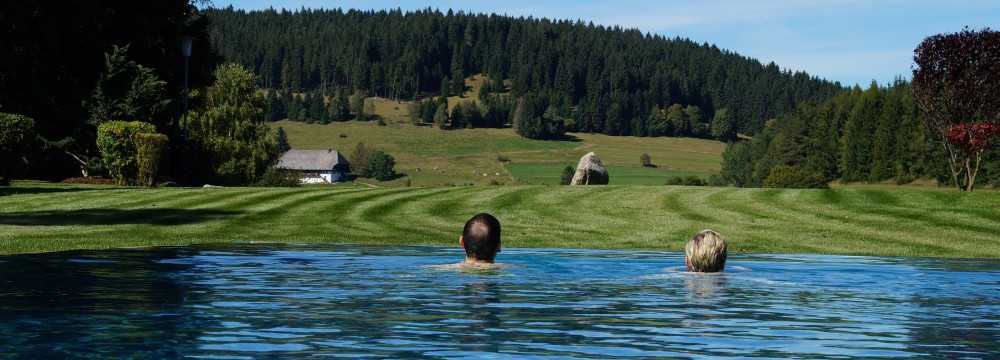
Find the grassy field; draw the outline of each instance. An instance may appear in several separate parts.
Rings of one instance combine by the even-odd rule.
[[[367,106],[386,121],[387,126],[379,126],[374,122],[349,122],[324,125],[285,121],[271,123],[272,127],[281,127],[287,132],[290,144],[296,149],[337,149],[349,157],[359,141],[370,147],[384,149],[397,159],[397,170],[407,176],[379,186],[396,186],[408,183],[419,186],[482,184],[520,184],[557,183],[563,167],[576,164],[581,156],[591,151],[595,151],[605,164],[615,170],[611,175],[612,184],[638,184],[661,185],[671,176],[692,174],[705,177],[719,171],[724,144],[716,141],[687,138],[650,138],[574,133],[566,141],[544,141],[521,138],[511,129],[476,129],[442,130],[429,126],[413,126],[409,118],[409,102],[373,97],[366,99]],[[463,97],[449,96],[449,106],[476,101],[485,78],[479,74],[466,79],[466,92]],[[652,169],[640,167],[639,156],[648,153],[657,167]],[[510,159],[508,163],[499,158]]]
[[[655,168],[632,167],[622,166],[608,166],[608,172],[610,176],[610,185],[663,185],[665,178],[691,175],[702,176],[705,174],[689,172],[666,170]],[[507,165],[506,169],[523,184],[544,185],[559,185],[561,173],[565,166],[573,166],[577,164],[568,162],[563,164],[534,163],[528,164],[520,163]]]
[[[273,127],[281,127],[287,132],[291,146],[300,149],[337,149],[349,157],[358,142],[363,142],[366,146],[384,149],[397,159],[397,170],[408,176],[383,185],[399,185],[408,180],[414,185],[423,186],[501,183],[499,184],[536,183],[539,176],[554,176],[557,180],[565,164],[575,166],[580,157],[593,150],[610,167],[622,170],[612,173],[612,182],[620,184],[663,184],[667,177],[680,173],[706,176],[719,170],[724,145],[715,141],[686,138],[665,138],[619,137],[594,134],[571,134],[574,140],[558,141],[541,141],[522,138],[509,129],[479,129],[441,130],[437,128],[396,123],[382,126],[367,122],[350,122],[325,125],[286,121],[272,123]],[[653,170],[640,167],[639,156],[647,152],[658,167]],[[507,171],[525,165],[535,165],[530,172]],[[537,173],[545,169],[552,170],[550,174]],[[499,161],[501,157],[509,159],[510,164]]]
[[[986,191],[969,194],[937,189],[896,188],[890,189],[783,190],[647,186],[566,187],[556,186],[474,186],[419,188],[374,188],[350,185],[292,188],[134,189],[18,182],[12,188],[0,188],[0,254],[80,249],[252,241],[306,243],[324,242],[421,245],[455,245],[463,222],[474,213],[485,210],[494,214],[503,222],[505,247],[614,248],[680,250],[684,241],[699,229],[711,228],[725,234],[733,253],[800,253],[1000,258],[1000,192]]]

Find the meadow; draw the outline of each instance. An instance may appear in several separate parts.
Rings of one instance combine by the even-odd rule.
[[[655,138],[606,136],[607,135],[574,133],[567,141],[545,141],[522,138],[510,129],[477,129],[443,130],[428,126],[416,126],[394,122],[382,127],[370,122],[348,122],[323,125],[288,121],[278,121],[270,126],[284,128],[294,149],[336,149],[349,158],[358,143],[364,143],[366,147],[383,149],[396,158],[397,170],[407,176],[388,183],[380,183],[379,186],[401,185],[408,181],[414,186],[558,183],[558,178],[565,165],[575,166],[582,155],[593,150],[611,170],[612,182],[619,184],[638,184],[661,185],[671,176],[692,174],[704,177],[719,171],[724,145],[720,142],[700,139],[659,137]],[[642,168],[639,159],[642,153],[649,153],[656,168]],[[539,177],[556,179],[554,181],[539,181]]]
[[[697,231],[708,227],[726,235],[732,253],[781,253],[996,258],[1000,255],[1000,192],[982,191],[971,194],[932,188],[846,188],[819,190],[763,189],[662,186],[482,186],[374,188],[355,184],[292,188],[121,188],[109,186],[51,184],[38,182],[15,182],[11,188],[0,188],[0,254],[89,249],[237,242],[334,243],[455,246],[464,220],[479,211],[494,213],[502,222],[504,247],[517,247],[681,250],[684,242]]]

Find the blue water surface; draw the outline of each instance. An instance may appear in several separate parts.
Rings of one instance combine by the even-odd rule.
[[[461,260],[459,249],[432,247],[232,245],[54,253],[0,257],[0,358],[107,358],[111,357],[236,359],[305,357],[442,358],[846,358],[1000,358],[1000,261],[785,255],[731,255],[729,269],[747,268],[716,275],[699,275],[676,271],[684,262],[680,253],[554,249],[505,249],[499,259],[511,267],[493,271],[464,272],[427,267]]]

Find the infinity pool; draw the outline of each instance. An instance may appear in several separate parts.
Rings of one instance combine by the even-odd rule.
[[[747,268],[718,275],[697,275],[674,271],[684,262],[678,253],[549,249],[505,249],[499,258],[511,267],[493,272],[457,272],[426,267],[458,261],[463,256],[458,249],[430,247],[389,247],[250,245],[77,252],[0,257],[0,357],[60,358],[71,357],[182,357],[220,359],[275,357],[430,357],[559,358],[666,357],[720,358],[737,357],[784,358],[902,357],[995,358],[1000,356],[1000,261],[781,255],[731,257],[728,265]]]

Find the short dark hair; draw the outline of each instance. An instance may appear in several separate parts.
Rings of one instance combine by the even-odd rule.
[[[462,233],[465,252],[467,257],[483,261],[493,261],[500,247],[501,239],[501,227],[499,221],[492,215],[485,213],[480,213],[475,215],[465,223]]]

